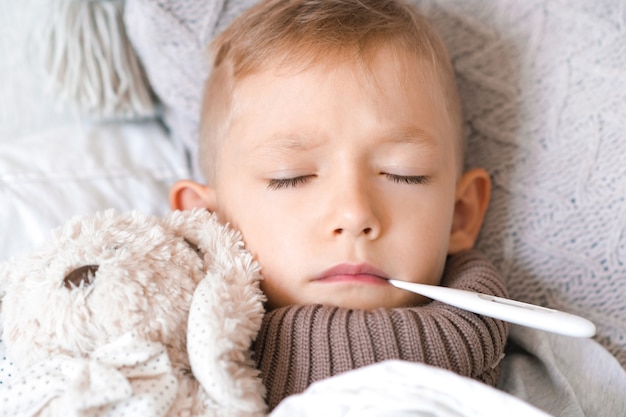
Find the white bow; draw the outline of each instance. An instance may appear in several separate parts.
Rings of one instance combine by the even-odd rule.
[[[24,370],[14,379],[5,384],[0,385],[0,416],[100,416],[133,415],[164,417],[176,399],[178,388],[178,382],[173,372],[167,352],[162,344],[139,339],[134,333],[127,333],[115,341],[100,348],[91,354],[89,358],[78,358],[61,355],[42,361]]]

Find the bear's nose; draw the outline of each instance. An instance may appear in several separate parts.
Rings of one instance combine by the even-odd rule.
[[[64,284],[65,288],[70,289],[77,288],[81,286],[86,286],[91,284],[95,278],[96,273],[99,267],[98,265],[85,265],[74,270],[67,275],[64,279]]]

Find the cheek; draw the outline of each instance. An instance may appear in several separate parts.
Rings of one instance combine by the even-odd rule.
[[[395,216],[397,220],[392,228],[398,236],[396,244],[401,246],[401,250],[410,262],[415,262],[417,257],[423,261],[427,259],[433,259],[438,263],[447,255],[449,238],[451,232],[454,208],[454,193],[447,188],[434,192],[422,193],[405,200],[404,204],[394,204]]]
[[[454,209],[454,191],[453,187],[447,186],[440,186],[410,195],[404,194],[401,202],[396,203],[392,209],[398,212],[397,218],[403,219],[430,234],[440,234],[445,230],[449,235],[452,222]]]
[[[300,245],[298,230],[302,230],[303,226],[301,217],[294,214],[292,210],[284,210],[278,205],[263,196],[259,196],[242,193],[225,199],[220,211],[220,218],[224,221],[229,222],[233,227],[241,232],[247,249],[255,256],[266,271],[276,269],[275,265],[285,261],[285,259],[292,259],[296,254],[294,249]]]
[[[279,216],[276,210],[256,210],[252,216],[242,219],[239,225],[246,247],[259,262],[263,279],[261,283],[261,288],[268,300],[267,306],[271,309],[296,303],[300,300],[298,288],[298,278],[303,275],[303,254],[307,250],[303,247],[302,234],[297,232],[303,228],[290,224],[289,219]]]

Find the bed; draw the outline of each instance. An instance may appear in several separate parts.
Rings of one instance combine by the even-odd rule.
[[[595,323],[599,331],[593,339],[573,339],[513,325],[497,391],[452,374],[417,364],[387,362],[320,382],[301,395],[286,400],[273,413],[278,416],[301,415],[497,415],[614,416],[626,411],[626,112],[626,5],[620,0],[588,2],[571,0],[413,0],[440,30],[450,50],[457,73],[464,107],[468,151],[466,167],[483,166],[491,173],[494,188],[491,205],[478,244],[504,274],[512,298],[582,315]],[[92,2],[77,0],[47,1],[0,2],[0,221],[2,229],[0,261],[28,251],[46,238],[50,230],[73,216],[112,207],[161,215],[168,211],[167,190],[176,179],[198,176],[194,158],[201,85],[208,71],[205,50],[210,39],[253,0],[137,0]],[[111,42],[121,45],[117,58],[125,65],[115,76],[115,91],[95,97],[88,92],[111,85],[111,79],[81,78],[80,71],[68,76],[73,68],[53,65],[60,31],[72,35],[61,20],[49,20],[60,10],[91,10],[94,21],[107,22]],[[14,371],[0,344],[0,384],[6,384]]]

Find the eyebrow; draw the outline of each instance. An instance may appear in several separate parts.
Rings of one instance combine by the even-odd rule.
[[[323,145],[324,139],[316,136],[299,133],[279,133],[273,135],[267,140],[252,149],[252,153],[260,155],[269,155],[284,154],[295,151],[308,151]],[[435,147],[437,143],[435,137],[425,130],[418,127],[410,127],[382,135],[381,143],[414,145],[422,147]]]
[[[385,135],[384,142],[391,143],[395,143],[425,146],[434,146],[438,143],[434,136],[425,130],[418,127],[413,127],[401,130]]]
[[[269,139],[252,148],[252,153],[264,155],[268,154],[272,155],[277,154],[282,154],[294,151],[305,151],[313,149],[321,145],[323,141],[316,137],[299,133],[295,134],[291,133],[283,134],[282,133],[272,135]]]

